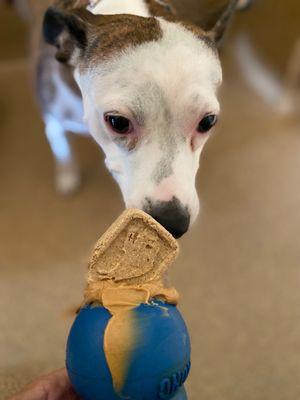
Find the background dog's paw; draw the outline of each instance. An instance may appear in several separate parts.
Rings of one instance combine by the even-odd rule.
[[[68,167],[65,168],[63,165],[63,167],[59,167],[56,174],[55,185],[56,183],[56,189],[59,193],[60,194],[66,196],[74,194],[80,188],[81,184],[81,178],[80,174],[76,168],[76,170]]]
[[[253,1],[254,0],[239,0],[237,6],[237,7],[239,10],[243,10],[249,7]]]

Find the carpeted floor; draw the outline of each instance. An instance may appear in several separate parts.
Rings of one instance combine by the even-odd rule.
[[[225,53],[225,84],[222,91],[223,115],[216,133],[204,151],[198,183],[202,206],[202,212],[195,226],[180,242],[182,253],[172,272],[173,282],[182,294],[181,308],[191,332],[193,365],[188,387],[191,400],[294,400],[300,397],[300,185],[300,121],[278,117],[241,81],[229,51]],[[0,257],[0,400],[4,399],[34,377],[63,365],[66,336],[72,320],[70,310],[81,301],[87,257],[95,241],[121,211],[122,204],[118,190],[103,166],[101,152],[91,140],[77,137],[74,141],[84,173],[83,189],[72,198],[60,198],[53,189],[53,163],[29,84],[25,45],[24,28],[14,14],[1,5],[0,10]]]

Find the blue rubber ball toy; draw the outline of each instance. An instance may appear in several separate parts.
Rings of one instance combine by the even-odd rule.
[[[155,300],[147,304],[142,304],[133,310],[141,338],[130,357],[130,361],[124,384],[121,393],[116,393],[113,386],[112,377],[107,363],[103,346],[104,334],[108,322],[112,316],[108,310],[102,306],[88,305],[82,308],[76,318],[70,332],[67,345],[66,365],[70,379],[75,390],[83,400],[118,400],[122,399],[133,400],[185,400],[186,396],[183,385],[189,373],[190,367],[190,338],[184,321],[176,306]]]

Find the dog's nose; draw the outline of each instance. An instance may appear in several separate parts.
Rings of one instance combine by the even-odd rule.
[[[158,222],[163,226],[176,238],[181,237],[188,230],[190,222],[190,215],[187,207],[184,207],[180,201],[175,197],[171,201],[165,202],[161,202],[155,203],[149,202],[145,210],[149,214]]]

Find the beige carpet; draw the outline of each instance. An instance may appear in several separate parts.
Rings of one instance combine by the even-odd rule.
[[[229,51],[224,55],[226,63],[225,84],[222,92],[223,114],[217,131],[204,152],[198,181],[202,211],[197,223],[181,242],[182,254],[172,272],[172,279],[182,295],[181,308],[190,329],[192,340],[192,372],[187,386],[192,400],[297,400],[300,396],[300,183],[300,122],[280,118],[257,98],[240,80]],[[72,320],[69,310],[81,300],[86,260],[95,241],[123,208],[117,188],[104,168],[100,150],[88,139],[76,138],[75,143],[84,173],[83,188],[76,196],[66,199],[57,196],[53,187],[53,164],[29,85],[25,51],[24,29],[13,14],[0,6],[0,164],[0,355],[0,400],[4,399],[35,376],[63,365],[66,336]]]

